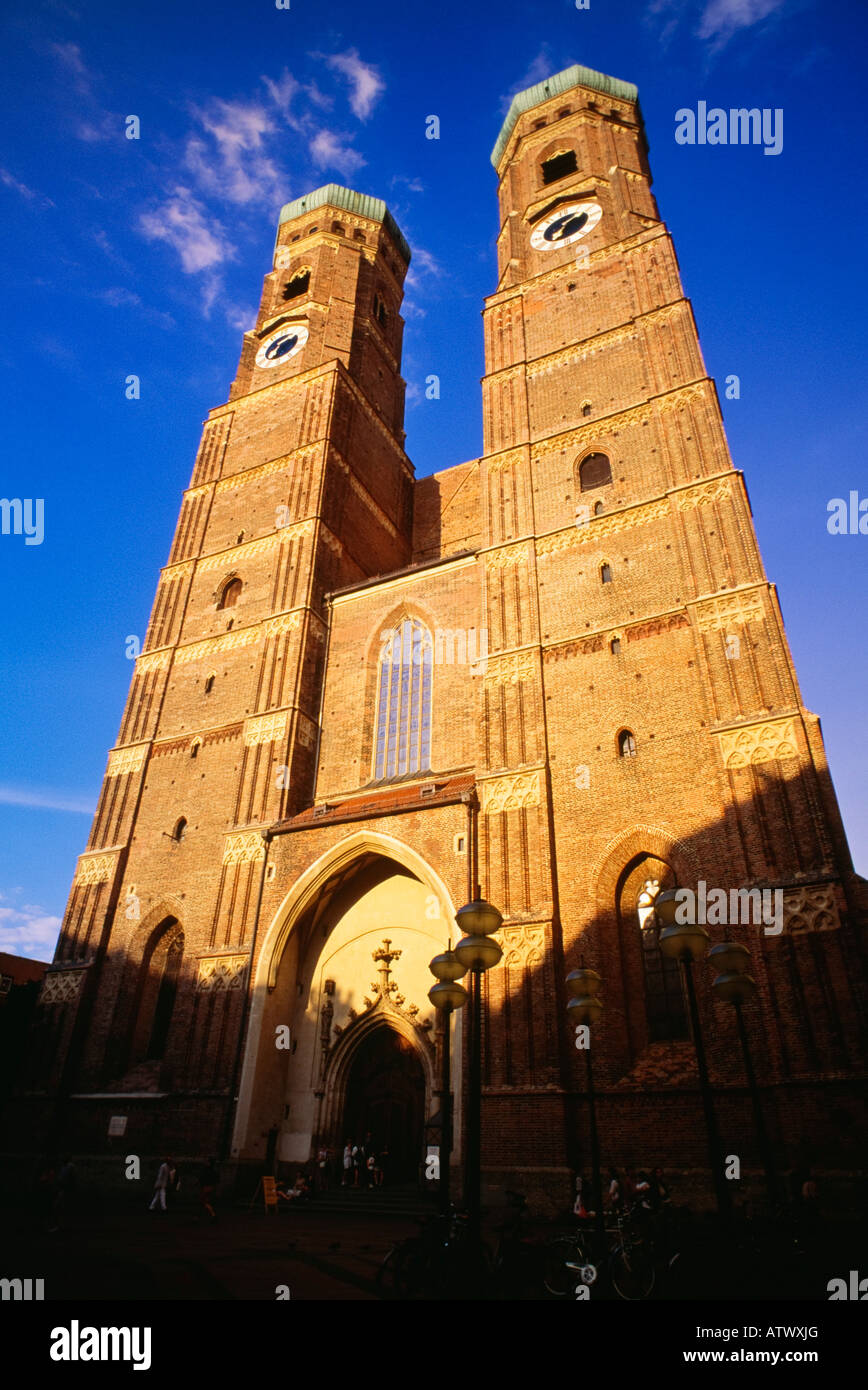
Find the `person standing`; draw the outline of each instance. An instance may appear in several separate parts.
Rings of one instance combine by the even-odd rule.
[[[200,1170],[199,1183],[201,1204],[211,1221],[216,1221],[216,1212],[214,1206],[214,1199],[219,1182],[219,1175],[215,1161],[212,1157]]]
[[[165,1158],[161,1163],[154,1186],[154,1193],[149,1210],[159,1209],[166,1213],[167,1208],[166,1195],[170,1180],[171,1164],[171,1158]]]
[[[177,1195],[181,1186],[181,1181],[178,1166],[174,1162],[170,1162],[169,1176],[169,1180],[166,1191],[168,1208],[173,1209],[176,1203]]]
[[[341,1185],[345,1187],[350,1184],[353,1165],[353,1148],[352,1141],[348,1139],[343,1150],[343,1172]]]

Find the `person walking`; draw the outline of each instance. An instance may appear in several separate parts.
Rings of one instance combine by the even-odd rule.
[[[171,1158],[165,1158],[161,1163],[154,1186],[154,1194],[148,1210],[159,1209],[166,1213],[167,1210],[166,1193],[170,1182]]]
[[[214,1199],[219,1182],[219,1175],[216,1165],[216,1160],[212,1158],[200,1169],[199,1184],[201,1205],[213,1223],[217,1219],[214,1204]]]
[[[176,1203],[177,1195],[181,1187],[181,1180],[178,1165],[173,1162],[170,1163],[169,1180],[166,1191],[167,1201],[167,1207],[172,1210]]]

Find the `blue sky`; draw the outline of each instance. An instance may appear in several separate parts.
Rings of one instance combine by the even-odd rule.
[[[84,848],[108,750],[115,740],[131,673],[125,639],[143,634],[206,412],[225,398],[269,262],[280,204],[330,180],[385,198],[414,250],[406,304],[407,449],[421,475],[477,455],[481,448],[482,298],[495,288],[496,195],[489,157],[512,93],[576,61],[638,84],[661,212],[672,230],[710,373],[740,376],[741,399],[722,402],[734,463],[745,470],[766,567],[778,586],[806,705],[819,713],[857,868],[868,875],[868,755],[862,734],[867,668],[864,613],[867,537],[827,533],[828,499],[867,491],[864,352],[866,187],[862,139],[866,19],[853,4],[814,0],[678,0],[511,3],[357,4],[293,0],[288,11],[257,3],[7,3],[0,22],[4,69],[0,186],[4,235],[0,274],[7,324],[0,346],[5,397],[2,496],[45,500],[43,544],[0,535],[3,592],[0,799],[0,949],[50,959],[77,855]],[[759,147],[677,145],[674,112],[699,103],[783,109],[783,152],[767,157]],[[441,376],[441,400],[425,400],[424,378]],[[440,116],[441,140],[425,140],[425,117]],[[127,375],[141,377],[141,399],[125,399]],[[141,139],[125,139],[127,116],[139,116]]]

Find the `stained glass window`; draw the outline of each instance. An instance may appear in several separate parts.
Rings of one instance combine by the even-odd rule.
[[[428,770],[430,764],[433,645],[430,631],[417,619],[405,618],[385,639],[379,661],[374,778],[379,779]]]

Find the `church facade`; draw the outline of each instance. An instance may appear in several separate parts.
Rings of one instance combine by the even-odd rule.
[[[866,885],[853,870],[815,716],[803,706],[774,587],[763,572],[743,476],[733,465],[670,235],[655,202],[636,88],[585,68],[571,68],[515,97],[493,153],[499,196],[498,279],[485,307],[484,454],[417,481],[404,448],[400,304],[411,250],[383,202],[332,184],[284,206],[255,326],[246,334],[229,399],[208,416],[85,851],[79,859],[55,960],[43,986],[29,1074],[14,1112],[23,1134],[60,1117],[67,1146],[102,1154],[113,1122],[130,1152],[223,1153],[240,1164],[308,1161],[317,1147],[372,1135],[402,1177],[415,1176],[437,1134],[440,1028],[428,999],[430,959],[457,938],[454,915],[476,888],[503,913],[502,962],[484,977],[483,1166],[487,1182],[564,1197],[588,1159],[584,1072],[566,1012],[565,975],[582,961],[599,972],[604,1010],[593,1040],[603,1161],[691,1172],[707,1166],[698,1086],[681,979],[657,949],[652,902],[662,887],[683,886],[750,907],[764,890],[779,912],[706,915],[713,942],[729,934],[749,947],[758,994],[745,1016],[777,1163],[853,1171],[864,1130]],[[724,1144],[749,1170],[760,1165],[733,1011],[710,994],[711,972],[697,967],[699,1005]],[[454,1159],[461,1160],[465,1034],[460,1014],[452,1030],[457,1126]]]

